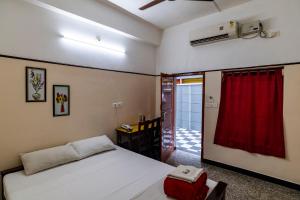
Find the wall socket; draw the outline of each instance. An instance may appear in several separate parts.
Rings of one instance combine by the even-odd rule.
[[[124,102],[120,101],[118,102],[114,102],[112,103],[112,107],[116,109],[122,107],[123,103]]]

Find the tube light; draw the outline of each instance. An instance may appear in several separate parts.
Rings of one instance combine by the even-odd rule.
[[[132,39],[138,40],[138,38],[132,35],[116,29],[99,23],[94,21],[66,11],[58,8],[49,4],[42,2],[39,0],[24,0],[27,2],[37,6],[51,11],[57,13],[71,18],[84,23],[96,26],[108,31],[119,34]]]
[[[97,36],[97,40],[89,40],[81,38],[79,38],[76,36],[66,35],[62,35],[63,38],[68,40],[84,44],[101,48],[108,51],[113,51],[114,53],[118,53],[125,54],[126,52],[124,48],[116,46],[111,44],[105,43],[100,42],[100,40]]]

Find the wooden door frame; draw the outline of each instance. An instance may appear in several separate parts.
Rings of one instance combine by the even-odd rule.
[[[173,126],[172,128],[174,136],[173,139],[175,143],[175,133],[176,135],[175,130],[176,132],[175,127],[175,114],[174,110],[175,111],[174,107],[175,97],[175,86],[176,82],[174,81],[175,77],[173,74],[167,74],[161,73],[160,78],[160,91],[161,89],[160,95],[160,99],[161,101],[160,106],[161,116],[162,114],[162,91],[163,93],[162,88],[162,78],[165,77],[169,77],[173,78],[173,82],[172,91],[173,91],[172,98],[172,113],[173,111],[172,118],[172,122]],[[163,140],[162,135],[162,131],[163,127],[162,120],[161,121],[161,143]],[[172,151],[172,152],[174,151],[176,147],[175,148],[175,144]],[[161,161],[163,157],[162,156],[162,151],[161,154]],[[163,119],[163,116],[160,117]]]
[[[201,158],[201,162],[203,162],[204,148],[204,128],[205,112],[205,85],[206,81],[205,76],[207,74],[203,73],[203,78],[202,93],[202,119],[201,134]]]
[[[204,158],[203,159],[204,151],[204,126],[205,108],[205,83],[206,81],[205,72],[200,71],[198,72],[192,72],[168,74],[161,73],[160,77],[161,81],[161,100],[160,109],[162,114],[162,76],[167,77],[174,77],[174,78],[182,76],[190,76],[201,75],[203,76],[202,93],[202,111],[201,138],[201,156],[200,161],[202,162]],[[173,85],[173,89],[174,93],[172,101],[173,101],[173,116],[172,118],[174,126],[176,126],[175,121],[175,115],[176,113],[174,104],[175,102],[175,85]],[[173,127],[174,131],[174,141],[176,137],[176,129],[177,128]],[[175,151],[176,147],[176,145],[174,149]],[[176,82],[175,83],[176,85]],[[175,141],[174,142],[175,144]]]

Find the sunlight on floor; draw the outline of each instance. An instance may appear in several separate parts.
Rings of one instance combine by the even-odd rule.
[[[194,154],[195,155],[200,156],[201,154],[201,135],[200,131],[193,130],[189,130],[182,128],[178,128],[176,131],[176,148],[179,150],[185,151],[185,152]]]

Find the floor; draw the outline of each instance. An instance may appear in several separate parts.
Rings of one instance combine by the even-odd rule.
[[[201,155],[201,135],[200,131],[193,130],[189,130],[182,128],[178,128],[176,131],[176,148],[183,151],[194,154],[195,155]]]
[[[203,167],[207,170],[209,178],[216,181],[222,181],[228,184],[226,196],[226,200],[300,200],[300,191],[294,190],[286,187],[271,183],[244,175],[228,170],[210,165],[201,163],[200,161],[200,157],[180,150],[176,150],[169,159],[167,163],[174,166],[178,166],[179,164],[192,165],[199,167]]]

